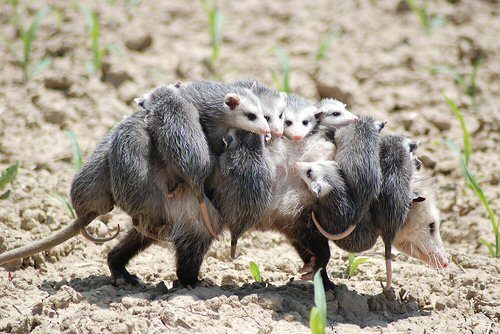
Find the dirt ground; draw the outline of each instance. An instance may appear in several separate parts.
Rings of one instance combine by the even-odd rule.
[[[332,280],[340,286],[335,292],[327,292],[329,333],[499,333],[500,312],[500,265],[479,242],[480,236],[492,241],[491,225],[482,204],[468,188],[455,156],[444,143],[446,138],[462,144],[461,127],[443,100],[443,94],[451,96],[462,109],[474,143],[471,164],[496,213],[500,207],[500,130],[500,6],[497,1],[473,0],[431,1],[430,12],[445,15],[445,25],[427,37],[414,14],[396,1],[269,1],[244,0],[221,2],[224,18],[221,60],[216,68],[226,81],[250,76],[272,85],[270,69],[279,66],[274,47],[282,47],[290,53],[292,90],[314,100],[318,99],[317,84],[335,87],[343,93],[352,111],[388,121],[385,132],[403,134],[419,140],[426,172],[436,176],[444,242],[451,258],[450,269],[439,272],[401,254],[396,255],[393,294],[383,295],[378,281],[384,279],[383,248],[381,243],[365,254],[369,259],[350,280],[345,277],[346,253],[331,244],[332,258],[327,269]],[[19,159],[20,169],[7,199],[0,200],[0,252],[23,245],[53,233],[72,220],[67,210],[50,194],[55,191],[67,197],[74,172],[69,139],[63,131],[70,128],[77,136],[85,158],[113,125],[135,110],[132,100],[157,85],[211,77],[203,61],[210,53],[207,19],[198,1],[143,1],[136,5],[123,1],[93,1],[88,4],[98,12],[102,26],[102,42],[111,50],[105,57],[105,76],[89,76],[86,63],[91,56],[90,42],[78,1],[21,1],[20,11],[25,19],[49,2],[57,9],[43,19],[34,46],[33,60],[48,55],[54,60],[49,68],[27,84],[22,83],[22,71],[3,41],[0,45],[0,171]],[[0,332],[15,333],[127,333],[151,332],[208,333],[309,333],[309,313],[313,303],[313,283],[299,281],[301,261],[289,244],[278,233],[248,233],[240,242],[240,258],[230,261],[228,236],[213,244],[202,267],[202,275],[216,282],[215,288],[172,289],[176,277],[172,250],[156,245],[134,259],[128,268],[145,282],[141,287],[113,287],[110,282],[105,256],[116,241],[100,246],[77,237],[52,250],[0,270]],[[488,56],[478,73],[479,111],[474,113],[470,99],[450,77],[430,73],[432,66],[447,65],[470,74],[472,58],[481,50]],[[98,235],[106,235],[120,226],[130,226],[129,217],[117,210],[91,225]],[[15,39],[11,4],[3,0],[0,6],[0,31],[3,39]],[[321,34],[330,29],[337,33],[326,59],[316,64],[315,55]],[[253,283],[248,262],[257,262],[267,283]]]

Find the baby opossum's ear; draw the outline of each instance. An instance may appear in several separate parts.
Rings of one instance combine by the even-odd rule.
[[[322,190],[321,184],[315,181],[312,181],[310,185],[312,191],[313,191],[317,198],[319,198],[321,193],[321,188]]]
[[[182,82],[178,81],[174,86],[176,88],[180,88],[182,86]]]
[[[384,128],[387,123],[387,121],[383,121],[385,122],[375,122],[375,125],[378,131],[381,132]]]
[[[145,100],[145,98],[143,97],[139,98],[134,98],[134,102],[138,105],[136,106],[143,107]]]
[[[234,141],[233,136],[229,135],[226,135],[222,137],[222,142],[223,140],[224,146],[225,148],[229,147],[229,145]]]
[[[240,99],[238,95],[234,93],[227,93],[225,97],[225,104],[232,110],[234,110],[240,103]]]
[[[413,202],[421,202],[425,201],[426,198],[421,196],[420,195],[418,192],[413,192]]]
[[[325,112],[318,109],[315,113],[314,115],[317,120],[323,118],[326,114]]]

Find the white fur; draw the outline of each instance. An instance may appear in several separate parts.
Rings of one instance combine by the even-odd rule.
[[[288,138],[294,140],[301,140],[307,136],[314,128],[317,122],[315,115],[319,110],[314,106],[310,106],[303,109],[296,111],[286,110],[285,115],[284,135]],[[305,126],[303,123],[304,121],[308,123]]]

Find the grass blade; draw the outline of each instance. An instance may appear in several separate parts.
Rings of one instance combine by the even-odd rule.
[[[65,132],[68,137],[70,138],[72,151],[74,167],[76,171],[80,170],[83,164],[83,161],[80,148],[78,142],[76,135],[70,130],[66,130]]]
[[[325,291],[321,275],[321,269],[315,273],[314,278],[314,295],[315,307],[317,308],[323,327],[323,331],[327,324],[327,319],[326,315],[327,309],[326,298]]]
[[[257,282],[262,282],[262,278],[259,267],[255,262],[251,261],[250,264],[250,270],[253,277],[256,283]]]
[[[50,57],[46,57],[36,64],[32,70],[31,75],[30,77],[33,78],[35,77],[46,69],[50,66],[52,60]]]
[[[310,325],[311,333],[314,334],[324,334],[325,332],[325,327],[323,324],[319,310],[315,307],[314,306],[311,310],[310,319]]]
[[[3,171],[1,175],[0,176],[0,190],[2,190],[9,184],[14,180],[17,175],[19,166],[19,162],[17,160],[16,162]]]
[[[69,212],[72,219],[76,219],[76,214],[74,209],[72,205],[68,200],[58,193],[56,192],[51,192],[51,195],[56,199],[64,206],[66,207]]]
[[[454,101],[449,98],[445,95],[444,97],[448,105],[460,122],[464,138],[464,152],[465,160],[466,164],[468,164],[470,159],[470,156],[472,151],[470,135],[467,128],[466,123],[461,112],[454,102]]]
[[[327,32],[327,33],[322,36],[321,37],[319,46],[315,57],[317,62],[322,60],[326,58],[326,54],[328,50],[331,46],[335,37],[334,33],[330,31]]]
[[[50,6],[45,6],[39,11],[37,13],[34,19],[31,24],[29,29],[22,34],[22,37],[24,49],[24,62],[26,65],[29,64],[32,44],[36,36],[36,32],[39,25],[43,17],[45,17],[50,11]]]

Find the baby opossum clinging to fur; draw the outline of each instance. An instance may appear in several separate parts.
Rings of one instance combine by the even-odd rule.
[[[387,283],[384,289],[390,289],[392,281],[391,245],[410,256],[415,257],[439,269],[448,267],[448,262],[439,233],[439,212],[437,208],[430,179],[413,174],[416,158],[411,154],[416,148],[416,144],[400,136],[388,136],[381,139],[381,156],[382,184],[379,196],[371,205],[370,211],[366,212],[360,223],[352,233],[345,237],[334,241],[340,248],[353,252],[364,251],[373,247],[378,236],[382,235],[386,248]],[[343,182],[337,178],[336,164],[332,162],[311,162],[300,164],[301,176],[312,192],[317,194],[318,184],[322,185],[323,192],[320,196],[325,196],[331,191],[335,191]]]

